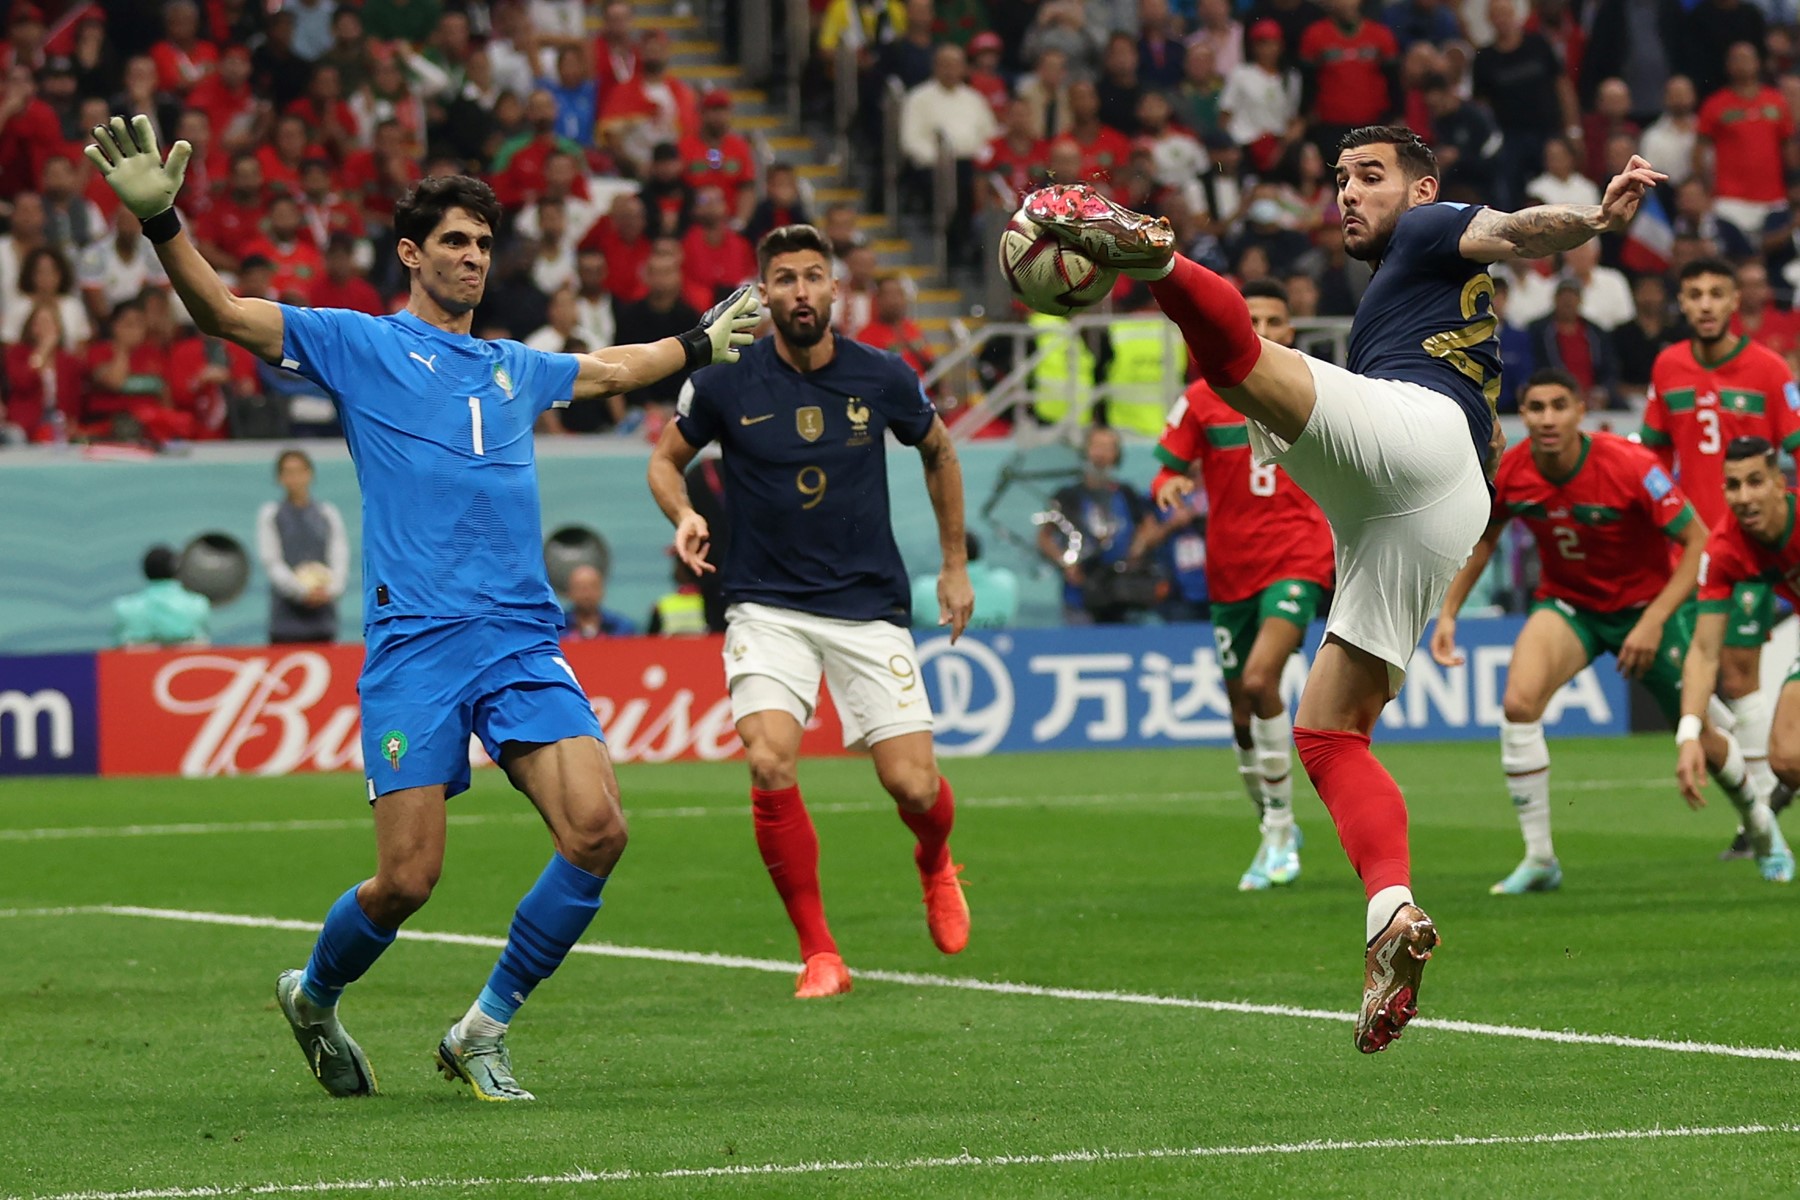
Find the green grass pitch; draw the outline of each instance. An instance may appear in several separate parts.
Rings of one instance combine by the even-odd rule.
[[[1500,900],[1485,893],[1521,850],[1492,744],[1386,749],[1410,800],[1416,890],[1446,938],[1424,981],[1422,1015],[1485,1028],[1414,1028],[1385,1055],[1357,1055],[1347,1019],[1360,995],[1362,896],[1316,798],[1302,785],[1305,876],[1294,888],[1251,896],[1233,890],[1257,837],[1228,752],[1206,751],[998,757],[945,764],[962,802],[953,849],[966,864],[975,935],[963,956],[943,958],[927,940],[906,834],[863,761],[805,763],[802,781],[822,838],[824,894],[851,968],[924,978],[866,977],[842,1000],[794,1002],[791,977],[747,960],[793,960],[794,941],[757,857],[741,764],[642,766],[620,772],[634,836],[589,941],[739,958],[732,963],[578,954],[523,1009],[509,1041],[534,1105],[481,1105],[431,1072],[433,1046],[485,980],[491,946],[402,940],[345,999],[344,1018],[372,1057],[384,1095],[334,1102],[308,1076],[271,996],[277,971],[303,963],[313,936],[305,928],[206,924],[90,909],[129,906],[314,922],[374,858],[360,781],[350,776],[202,781],[13,780],[0,789],[0,1069],[0,1196],[279,1194],[521,1197],[1776,1196],[1800,1193],[1800,1055],[1742,1057],[1724,1051],[1800,1043],[1800,895],[1714,857],[1733,827],[1724,798],[1693,814],[1675,796],[1669,739],[1555,742],[1555,822],[1567,882],[1559,894]],[[548,853],[546,834],[496,772],[456,800],[445,879],[411,930],[497,938]],[[1618,1035],[1651,1045],[1532,1040],[1515,1029]],[[1236,1012],[1147,1002],[1154,997],[1247,1002],[1284,1011]],[[1036,984],[1024,993],[949,987],[948,980]]]

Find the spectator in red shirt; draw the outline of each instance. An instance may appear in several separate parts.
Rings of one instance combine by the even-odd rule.
[[[707,306],[728,295],[740,284],[756,275],[756,256],[747,239],[729,227],[725,196],[719,187],[709,186],[696,190],[692,226],[682,242],[684,254],[683,272],[685,280],[705,287],[714,296]]]
[[[671,53],[667,32],[659,28],[651,31],[641,43],[638,74],[614,88],[600,108],[600,143],[635,177],[641,176],[655,144],[665,141],[680,143],[682,138],[699,130],[698,100],[691,86],[667,72]]]
[[[681,302],[703,313],[716,302],[716,294],[710,283],[703,279],[689,277],[684,270],[680,287]],[[656,261],[659,257],[671,260],[679,267],[684,267],[687,255],[682,240],[671,237],[654,239],[651,261]]]
[[[601,106],[615,88],[635,78],[639,63],[639,40],[632,28],[632,12],[630,4],[620,0],[605,5],[602,16],[602,30],[594,43],[595,76]]]
[[[187,108],[200,111],[209,118],[212,129],[222,148],[233,151],[250,145],[254,139],[258,102],[250,83],[250,51],[241,45],[226,47],[216,71],[209,74],[189,91],[186,101]]]
[[[150,54],[157,67],[158,85],[162,91],[183,96],[216,69],[220,57],[218,47],[199,37],[199,10],[192,0],[171,0],[163,6],[165,38],[151,48]]]
[[[355,259],[356,240],[345,234],[333,234],[325,250],[323,271],[312,283],[306,302],[309,306],[317,308],[342,308],[378,316],[387,312],[379,293],[358,270]]]
[[[191,221],[202,218],[208,213],[217,193],[228,183],[231,157],[214,139],[214,127],[205,112],[191,108],[183,111],[176,128],[177,139],[188,141],[192,151],[179,201],[180,211]],[[96,172],[91,172],[86,194],[98,203],[103,196],[111,196],[116,204],[117,196]]]
[[[1102,123],[1099,118],[1100,102],[1098,91],[1092,82],[1082,81],[1071,85],[1069,89],[1071,120],[1066,138],[1076,146],[1081,155],[1080,180],[1085,181],[1105,181],[1110,179],[1113,171],[1125,166],[1130,154],[1130,141],[1123,133]],[[1071,182],[1059,176],[1059,182]]]
[[[46,29],[43,12],[36,4],[20,2],[11,6],[6,37],[0,40],[0,68],[9,69],[15,65],[22,65],[34,71],[44,65],[46,54]]]
[[[1765,264],[1759,259],[1749,259],[1736,268],[1740,305],[1732,318],[1731,333],[1745,335],[1787,359],[1800,345],[1800,313],[1777,306]]]
[[[337,67],[323,63],[316,66],[306,94],[289,105],[287,112],[301,118],[312,135],[312,140],[323,147],[335,161],[341,161],[361,145],[358,117],[343,96],[340,77]]]
[[[970,61],[967,83],[988,100],[997,122],[1003,122],[1012,99],[1011,90],[999,69],[1004,45],[998,34],[988,31],[978,34],[970,40],[967,49]]]
[[[245,257],[264,257],[272,264],[274,273],[271,285],[276,295],[285,302],[304,301],[323,269],[323,257],[303,228],[299,204],[291,194],[278,193],[269,201],[264,235],[250,240],[244,250]]]
[[[1021,97],[1010,101],[1004,114],[1002,134],[991,142],[975,160],[975,168],[986,180],[975,189],[975,204],[978,210],[998,206],[1008,212],[1016,208],[1024,194],[1045,181],[1049,155],[1049,142],[1036,135],[1035,114],[1029,102]]]
[[[922,378],[934,360],[923,332],[908,313],[909,299],[904,279],[895,273],[878,277],[874,298],[874,319],[855,333],[854,340],[898,354]]]
[[[532,92],[526,101],[525,114],[527,130],[502,144],[491,164],[489,181],[503,207],[513,209],[532,202],[546,190],[546,160],[556,153],[584,154],[584,147],[556,133],[557,108],[555,98],[547,91],[540,89]]]
[[[602,251],[608,265],[606,287],[621,305],[633,303],[644,298],[647,288],[642,271],[652,252],[652,241],[647,232],[647,217],[643,201],[636,194],[622,193],[614,199],[607,216],[600,220],[580,246]]]
[[[1729,85],[1710,96],[1700,108],[1697,127],[1703,144],[1712,146],[1714,169],[1714,207],[1716,214],[1739,228],[1748,238],[1759,239],[1767,216],[1779,209],[1785,199],[1783,146],[1794,131],[1793,118],[1780,92],[1761,83],[1759,50],[1748,42],[1733,44],[1725,58]]]
[[[315,247],[323,251],[333,237],[341,234],[356,239],[364,237],[366,232],[362,215],[356,206],[343,198],[335,189],[331,161],[322,155],[313,153],[302,163],[301,175],[300,214],[306,236]]]
[[[84,396],[86,370],[83,358],[71,350],[66,343],[57,306],[38,304],[31,309],[18,342],[4,348],[5,403],[0,406],[0,420],[20,426],[29,441],[50,440],[52,409],[60,410],[66,417],[79,417]]]
[[[1535,361],[1540,367],[1555,367],[1568,371],[1580,384],[1590,406],[1597,410],[1609,407],[1618,382],[1616,361],[1610,340],[1598,327],[1581,316],[1582,287],[1576,279],[1564,277],[1556,286],[1552,314],[1532,324],[1529,330]]]
[[[217,439],[229,435],[228,419],[232,402],[255,398],[260,391],[258,361],[249,351],[221,339],[203,335],[190,329],[176,338],[166,353],[170,384],[169,409],[166,427],[176,436],[199,440]]]
[[[219,270],[235,270],[250,240],[256,236],[268,195],[260,158],[254,154],[244,153],[233,158],[228,183],[224,191],[213,200],[209,210],[195,230],[196,243],[204,257]]]
[[[300,168],[310,148],[310,130],[306,119],[288,112],[277,119],[271,142],[256,152],[261,165],[265,184],[273,188],[285,189],[291,192],[298,190]]]
[[[1315,128],[1315,140],[1334,155],[1338,139],[1351,128],[1380,123],[1396,109],[1399,45],[1388,27],[1362,17],[1358,0],[1330,0],[1326,5],[1329,16],[1312,24],[1301,39],[1300,56],[1307,91],[1302,106]]]
[[[44,163],[63,150],[62,130],[53,109],[38,96],[35,76],[29,67],[15,63],[7,72],[4,94],[0,94],[0,198],[9,199],[20,192],[38,190]]]
[[[701,101],[700,129],[695,135],[683,138],[679,145],[679,152],[689,184],[697,190],[706,186],[717,186],[723,190],[728,208],[737,224],[742,225],[748,218],[756,203],[753,151],[747,140],[731,129],[731,97],[725,89],[713,89]]]
[[[167,359],[164,350],[151,339],[142,303],[133,300],[119,306],[113,314],[109,338],[92,343],[87,356],[91,386],[81,413],[83,429],[98,436],[123,435],[126,429],[116,424],[121,417],[130,417],[140,426],[157,409],[168,410],[169,400]]]
[[[376,125],[372,148],[353,153],[336,175],[347,201],[360,207],[366,223],[386,228],[391,225],[396,200],[423,177],[414,148],[401,121],[389,118]]]

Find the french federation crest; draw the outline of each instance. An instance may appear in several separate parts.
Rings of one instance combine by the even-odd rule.
[[[509,374],[503,365],[496,363],[493,368],[492,375],[494,383],[504,392],[509,400],[513,398],[513,383]]]
[[[799,435],[808,442],[818,441],[824,431],[823,410],[817,406],[803,406],[796,411],[796,428]]]

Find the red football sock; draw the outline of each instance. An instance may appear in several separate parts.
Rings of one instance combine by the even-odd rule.
[[[761,855],[798,936],[802,959],[821,953],[835,953],[837,948],[826,923],[818,875],[819,848],[816,834],[797,785],[777,790],[751,789],[755,835]]]
[[[1261,356],[1262,343],[1254,332],[1246,302],[1234,286],[1226,279],[1177,252],[1171,274],[1150,284],[1150,290],[1165,314],[1178,326],[1203,376],[1215,388],[1237,387],[1250,373]]]
[[[919,840],[914,858],[923,872],[934,873],[943,869],[949,862],[948,840],[954,821],[954,798],[950,783],[940,775],[936,801],[931,808],[923,812],[915,812],[902,808],[898,809],[899,816]]]
[[[1356,732],[1319,730],[1295,727],[1294,740],[1300,759],[1332,817],[1346,854],[1372,899],[1385,886],[1410,886],[1407,810],[1396,782],[1370,751],[1370,736]]]

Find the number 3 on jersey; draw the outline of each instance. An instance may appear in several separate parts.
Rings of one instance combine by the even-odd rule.
[[[1697,408],[1694,415],[1697,422],[1701,429],[1702,436],[1697,448],[1700,453],[1709,455],[1718,453],[1722,444],[1719,415],[1715,409],[1707,408]]]

